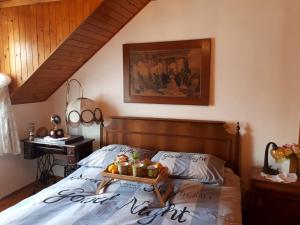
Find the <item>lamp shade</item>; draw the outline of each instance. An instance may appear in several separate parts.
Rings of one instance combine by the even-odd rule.
[[[66,112],[67,123],[72,127],[77,127],[81,124],[88,126],[92,125],[94,122],[98,124],[102,122],[103,122],[103,118],[101,110],[97,107],[94,101],[88,98],[82,97],[81,97],[70,102],[67,107]]]

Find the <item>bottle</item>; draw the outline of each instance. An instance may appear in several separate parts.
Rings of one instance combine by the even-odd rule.
[[[28,125],[28,129],[29,135],[28,133],[29,137],[28,135],[29,141],[34,141],[35,133],[34,135],[35,128],[35,124],[33,123],[29,123]]]

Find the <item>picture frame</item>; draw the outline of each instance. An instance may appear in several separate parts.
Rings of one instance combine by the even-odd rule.
[[[210,68],[211,62],[211,38],[204,39],[177,41],[159,42],[145,43],[123,44],[124,101],[126,103],[141,103],[164,104],[204,105],[209,105]]]

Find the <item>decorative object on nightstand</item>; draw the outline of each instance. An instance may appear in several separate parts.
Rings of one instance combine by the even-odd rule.
[[[269,142],[266,147],[265,154],[263,172],[266,174],[272,175],[276,175],[280,173],[280,172],[289,173],[297,173],[298,165],[298,160],[300,156],[300,146],[296,144],[286,144],[282,146],[278,147],[274,142]],[[268,161],[269,149],[270,146],[272,146],[271,155],[276,161],[280,166],[280,170],[276,169],[272,169],[269,165]]]
[[[29,123],[28,126],[28,139],[32,141],[34,140],[35,134],[34,135],[35,128],[35,124],[33,123]]]
[[[268,160],[269,152],[269,147],[272,146],[272,150],[270,151],[275,151],[279,148],[278,147],[274,142],[270,142],[266,145],[264,159],[264,164],[263,169],[262,171],[266,174],[275,175],[279,174],[279,171],[276,169],[272,169],[270,165],[269,164]]]
[[[36,133],[36,137],[39,138],[43,138],[47,136],[48,134],[48,129],[45,127],[41,127],[37,129]]]
[[[250,199],[250,225],[272,225],[295,224],[299,224],[300,218],[299,210],[300,208],[300,179],[292,183],[278,183],[266,180],[261,175],[261,169],[257,168],[253,169],[251,174]]]
[[[61,118],[57,115],[52,115],[51,118],[51,123],[55,124],[54,125],[54,128],[50,130],[50,137],[55,138],[60,138],[64,137],[64,134],[63,129],[59,128],[58,127],[58,126],[61,122]]]
[[[271,151],[271,152],[272,157],[277,161],[275,162],[279,163],[281,168],[280,169],[281,172],[290,173],[297,173],[298,163],[298,159],[300,156],[300,146],[296,144],[285,144],[277,149],[276,151]]]
[[[67,89],[65,109],[65,116],[67,128],[67,135],[69,132],[69,126],[73,127],[77,127],[81,124],[85,126],[89,126],[93,124],[93,123],[100,124],[100,131],[102,136],[102,132],[104,124],[103,115],[101,109],[97,107],[95,102],[89,98],[83,97],[83,89],[81,83],[76,79],[72,79],[67,82]],[[80,88],[81,96],[73,101],[69,102],[70,88],[72,86],[70,86],[72,82],[76,82]],[[100,143],[100,146],[102,146],[102,143]],[[102,138],[100,138],[101,142]]]

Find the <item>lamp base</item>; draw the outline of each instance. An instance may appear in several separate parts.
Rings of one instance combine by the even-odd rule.
[[[262,171],[266,174],[272,175],[276,175],[279,174],[279,170],[277,169],[273,169],[269,166],[264,166]]]
[[[264,164],[263,169],[262,171],[266,174],[272,175],[276,175],[279,174],[279,170],[275,169],[272,169],[270,165],[269,167],[268,159],[269,153],[269,147],[272,146],[272,149],[277,150],[278,148],[278,147],[274,142],[270,142],[266,145],[264,159]]]

